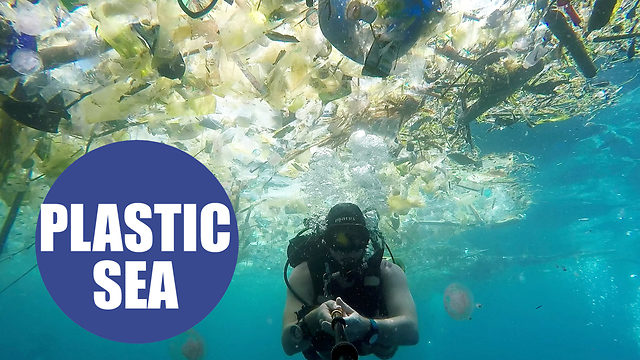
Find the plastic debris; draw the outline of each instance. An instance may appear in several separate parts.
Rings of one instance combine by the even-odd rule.
[[[588,78],[592,78],[596,75],[597,71],[592,59],[588,54],[582,41],[575,33],[566,21],[566,19],[563,14],[556,10],[550,9],[544,18],[544,19],[548,27],[558,39],[567,49],[572,57],[575,61],[583,75]]]

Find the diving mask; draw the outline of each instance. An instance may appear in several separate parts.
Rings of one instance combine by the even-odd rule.
[[[354,225],[350,226],[343,226],[327,231],[327,235],[325,240],[330,249],[337,252],[347,253],[365,249],[369,239],[369,232],[367,228],[363,226]]]

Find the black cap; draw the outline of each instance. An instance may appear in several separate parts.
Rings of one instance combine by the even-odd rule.
[[[366,227],[366,222],[363,214],[358,206],[354,204],[350,203],[340,203],[331,208],[327,216],[327,228],[347,226],[362,226]]]

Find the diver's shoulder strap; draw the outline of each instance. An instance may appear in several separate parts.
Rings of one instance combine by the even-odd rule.
[[[381,270],[380,268],[384,253],[384,249],[380,248],[375,251],[367,261],[367,272],[368,274],[380,276]]]

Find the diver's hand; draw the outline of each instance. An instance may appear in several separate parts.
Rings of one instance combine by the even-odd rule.
[[[318,326],[316,329],[324,331],[332,335],[334,334],[331,324],[332,320],[331,313],[336,310],[341,310],[341,307],[333,300],[327,300],[310,313],[309,315],[313,315],[315,319],[315,323],[314,326]]]
[[[343,317],[345,321],[346,325],[345,330],[347,337],[350,342],[356,341],[362,339],[368,332],[371,326],[370,320],[362,316],[356,311],[347,304],[339,297],[336,300],[336,305],[342,308],[343,312]]]

